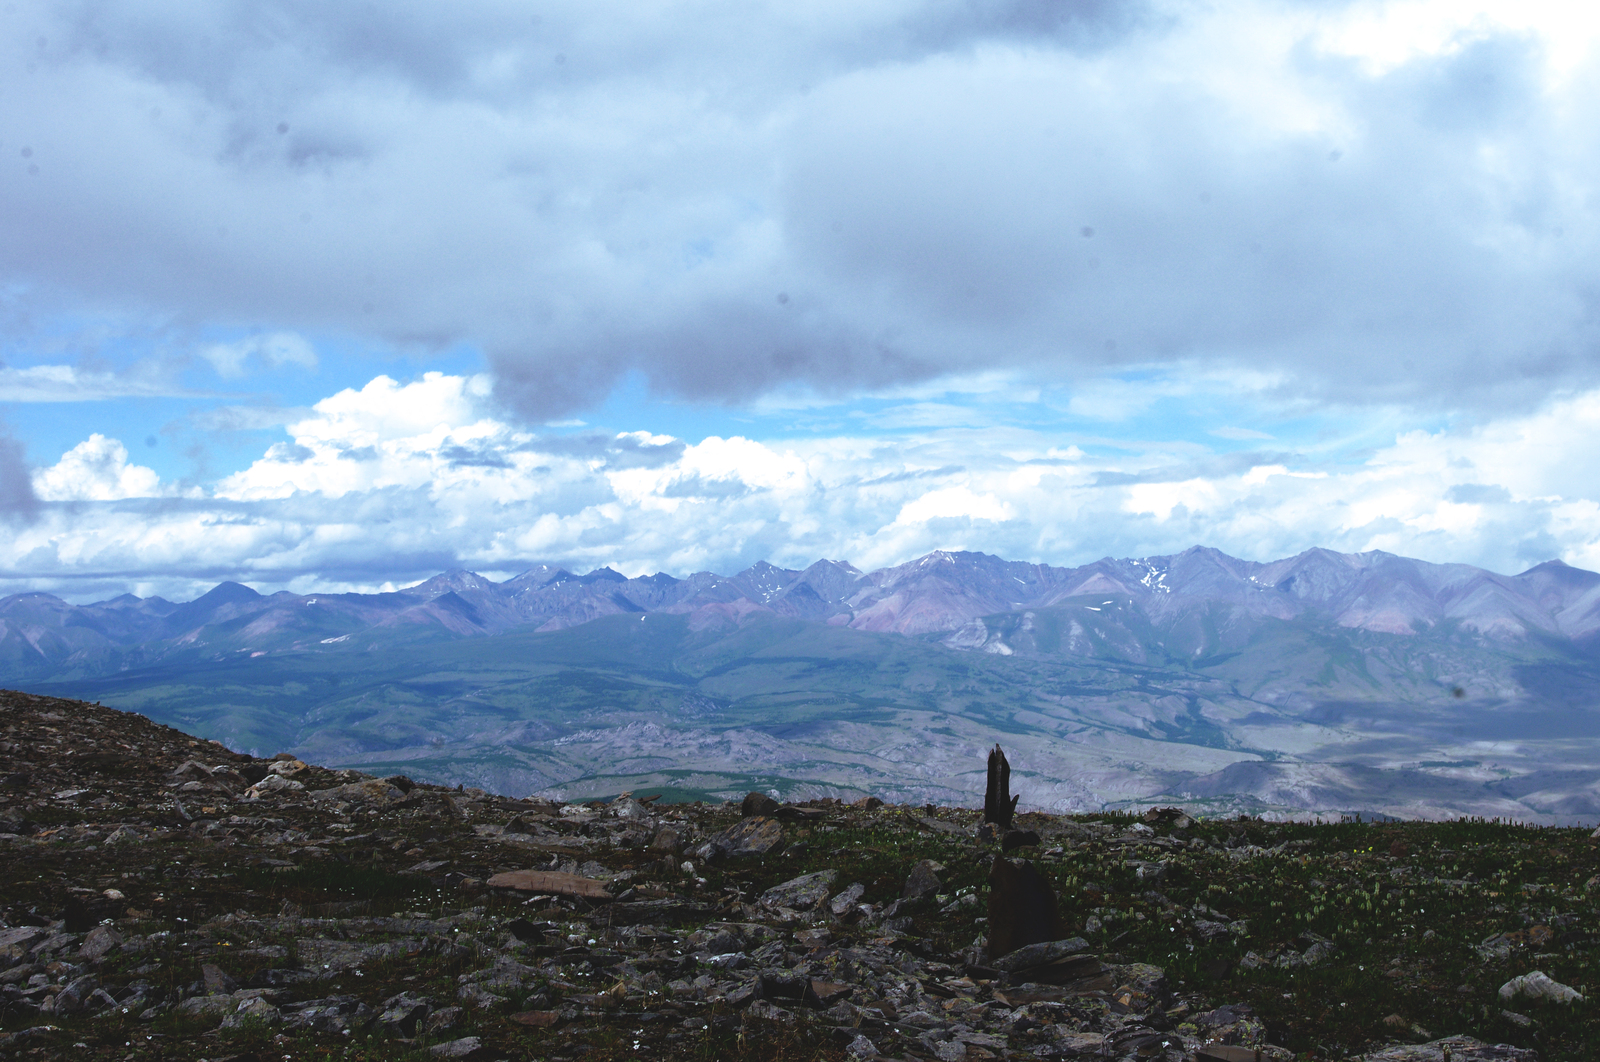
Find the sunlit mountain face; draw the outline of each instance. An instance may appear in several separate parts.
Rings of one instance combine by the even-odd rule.
[[[775,788],[792,793],[892,792],[910,799],[966,800],[983,791],[981,748],[1004,742],[1039,806],[1080,809],[1179,801],[1210,809],[1287,815],[1361,813],[1432,817],[1480,814],[1548,821],[1599,819],[1600,666],[1595,663],[1600,575],[1551,561],[1509,578],[1466,565],[1437,565],[1388,554],[1317,551],[1262,564],[1198,546],[1179,554],[1059,568],[967,552],[939,552],[870,573],[833,559],[792,570],[761,563],[735,575],[626,577],[605,567],[581,575],[546,565],[501,582],[454,570],[392,594],[268,595],[228,582],[185,604],[125,596],[81,607],[35,592],[0,601],[4,682],[131,707],[255,751],[286,749],[343,763],[501,788],[593,796],[649,784],[689,797]]]

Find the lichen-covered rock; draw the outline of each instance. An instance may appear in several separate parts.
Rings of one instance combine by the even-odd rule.
[[[79,950],[80,957],[88,961],[99,959],[124,942],[123,937],[114,927],[101,925],[90,930]]]
[[[1080,937],[1074,937],[1069,939],[1032,944],[1015,950],[994,960],[993,967],[1003,972],[1021,971],[1055,962],[1063,958],[1087,951],[1090,946],[1088,941]]]
[[[757,901],[763,906],[774,908],[786,907],[798,910],[808,910],[814,908],[827,898],[832,886],[838,875],[836,870],[829,869],[800,876],[766,890]]]
[[[835,917],[842,917],[859,903],[865,891],[865,886],[859,882],[855,882],[832,898],[829,902],[829,909]]]
[[[242,1028],[257,1024],[268,1025],[279,1025],[283,1018],[278,1007],[261,997],[253,997],[243,1001],[231,1012],[225,1015],[220,1026],[225,1029]]]
[[[1539,1062],[1536,1050],[1519,1048],[1504,1044],[1488,1044],[1468,1036],[1452,1036],[1422,1044],[1392,1046],[1360,1057],[1356,1062]]]
[[[1536,970],[1513,978],[1500,987],[1498,994],[1502,1001],[1510,1002],[1520,997],[1529,1000],[1567,1004],[1583,1001],[1585,997],[1574,989],[1549,977],[1541,971]]]
[[[482,1046],[480,1037],[475,1036],[469,1036],[435,1045],[427,1049],[430,1055],[437,1058],[465,1058],[474,1054],[480,1050]]]
[[[385,781],[373,779],[355,782],[332,788],[312,791],[310,795],[313,800],[322,801],[381,805],[404,800],[406,795],[401,789]]]
[[[771,854],[782,849],[785,840],[783,828],[777,820],[763,816],[748,817],[715,835],[695,851],[698,856],[706,861]]]
[[[944,868],[931,860],[924,859],[913,865],[905,881],[902,893],[902,899],[915,900],[938,892],[943,885],[937,873]]]

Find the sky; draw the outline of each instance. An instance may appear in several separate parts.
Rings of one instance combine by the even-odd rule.
[[[1510,574],[1551,558],[1600,570],[1600,18],[1592,4],[1529,0],[1214,2],[1054,0],[896,0],[385,3],[0,0],[0,594],[41,590],[81,603],[128,592],[187,600],[222,579],[299,592],[399,587],[456,566],[504,579],[536,563],[677,575],[838,558],[871,570],[945,547],[1064,565],[1207,546],[1259,561],[1321,547],[1469,563]]]

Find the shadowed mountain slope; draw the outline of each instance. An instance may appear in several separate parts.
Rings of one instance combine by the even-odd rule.
[[[863,573],[843,561],[819,561],[801,572],[761,563],[730,577],[704,572],[680,579],[661,573],[630,579],[607,567],[582,575],[542,565],[502,583],[456,569],[399,592],[374,594],[262,594],[236,583],[223,583],[194,601],[180,604],[128,596],[78,607],[47,594],[27,593],[0,599],[0,679],[107,674],[173,657],[220,659],[228,653],[314,651],[332,639],[405,640],[487,636],[519,628],[554,632],[611,615],[658,612],[689,615],[695,627],[741,622],[758,613],[795,617],[868,631],[914,635],[957,631],[947,646],[975,649],[992,643],[970,626],[986,617],[1076,603],[1098,595],[1124,602],[1155,627],[1175,627],[1194,615],[1317,620],[1346,628],[1405,635],[1446,624],[1502,641],[1537,636],[1584,640],[1600,629],[1600,576],[1551,561],[1512,577],[1462,565],[1438,565],[1378,552],[1350,555],[1318,549],[1270,563],[1244,561],[1197,546],[1177,556],[1099,561],[1075,569],[1008,561],[981,553],[939,551],[899,566]]]
[[[79,607],[40,593],[0,600],[0,683],[117,704],[263,754],[285,749],[339,764],[518,791],[598,796],[648,784],[692,795],[737,794],[751,788],[801,795],[893,793],[909,801],[975,799],[983,790],[975,753],[1003,740],[1040,806],[1069,811],[1184,800],[1223,810],[1582,820],[1600,817],[1600,666],[1595,650],[1600,576],[1550,561],[1515,577],[1375,553],[1345,555],[1319,549],[1265,564],[1198,547],[1170,557],[1102,560],[1073,569],[1009,561],[975,552],[940,552],[870,574],[833,560],[795,571],[761,563],[736,575],[626,577],[606,567],[583,575],[542,565],[503,583],[455,570],[393,594],[264,595],[230,582],[187,604],[123,597]]]

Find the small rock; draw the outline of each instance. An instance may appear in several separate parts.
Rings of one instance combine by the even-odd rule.
[[[1337,953],[1337,947],[1329,941],[1320,941],[1307,948],[1302,955],[1303,964],[1309,966],[1319,964]]]
[[[1063,958],[1086,951],[1091,946],[1083,937],[1074,937],[1069,939],[1031,944],[1015,950],[993,960],[993,967],[1003,972],[1010,972],[1029,969],[1058,961]]]
[[[855,882],[834,897],[829,903],[829,909],[835,917],[841,917],[856,906],[864,893],[865,889],[863,883]]]
[[[650,843],[649,850],[657,852],[676,853],[681,847],[681,837],[678,830],[671,826],[662,826],[655,834]]]
[[[813,1005],[819,1008],[828,1008],[852,995],[855,990],[853,985],[813,980],[810,983],[810,993],[808,999]]]
[[[479,1037],[472,1036],[445,1042],[428,1048],[428,1052],[431,1056],[439,1058],[463,1058],[471,1055],[481,1049],[481,1041]]]
[[[1009,852],[1019,847],[1040,846],[1041,838],[1037,832],[1012,829],[1005,832],[1001,840],[1002,852]]]
[[[796,1023],[796,1016],[792,1011],[779,1007],[763,999],[757,999],[750,1003],[745,1012],[746,1016],[788,1025]]]
[[[92,961],[100,958],[123,942],[123,936],[110,926],[97,926],[88,932],[82,945],[79,950],[79,954],[83,959]]]
[[[749,792],[741,803],[741,813],[743,817],[764,816],[773,816],[781,806],[780,802],[766,794],[758,792]]]
[[[622,796],[613,801],[607,810],[619,820],[633,822],[648,819],[650,815],[649,809],[638,801],[629,796]]]
[[[521,1012],[510,1015],[509,1020],[518,1024],[536,1028],[553,1028],[560,1024],[561,1016],[559,1011],[545,1010],[547,1011],[529,1011]]]
[[[72,980],[55,996],[41,1007],[41,1012],[45,1012],[45,1007],[49,1007],[50,1011],[63,1015],[74,1013],[84,1008],[85,1003],[100,986],[98,979],[92,976],[83,976]]]
[[[1146,862],[1138,865],[1136,869],[1136,878],[1142,882],[1159,882],[1165,879],[1168,873],[1169,865],[1163,862]]]
[[[402,993],[385,1001],[383,1011],[376,1020],[379,1028],[390,1036],[415,1036],[419,1024],[425,1022],[433,1008],[429,1001]]]
[[[299,791],[305,788],[303,783],[278,774],[273,774],[264,778],[259,782],[247,789],[244,795],[247,800],[257,800],[270,794],[288,791]]]
[[[224,1016],[221,1027],[227,1029],[240,1028],[255,1024],[275,1025],[281,1023],[282,1017],[280,1010],[264,998],[254,997],[245,1000],[231,1013]]]
[[[716,835],[698,849],[696,854],[709,862],[718,859],[769,854],[779,850],[784,846],[784,834],[781,825],[774,819],[762,816],[748,817]]]
[[[215,964],[204,964],[201,968],[207,995],[221,995],[233,992],[237,986],[233,978]]]
[[[101,987],[97,987],[85,1001],[84,1010],[96,1013],[106,1009],[118,1006],[118,1001]]]
[[[491,876],[486,883],[491,887],[512,889],[520,891],[551,895],[560,895],[578,898],[608,900],[614,897],[605,889],[605,883],[596,879],[558,871],[510,871]]]
[[[523,942],[539,942],[543,940],[546,934],[544,928],[523,918],[516,918],[504,924],[504,928],[516,939]]]
[[[375,779],[353,782],[327,789],[314,791],[310,794],[313,800],[321,802],[342,802],[375,805],[382,805],[396,802],[405,799],[405,793],[398,788],[386,782]]]
[[[798,910],[806,910],[816,907],[826,898],[837,875],[837,870],[829,869],[801,876],[768,889],[760,897],[758,902],[765,907],[786,907]]]
[[[1535,971],[1513,978],[1500,987],[1498,995],[1502,1001],[1510,1002],[1519,997],[1531,1000],[1545,1000],[1556,1003],[1583,1002],[1585,997],[1573,988],[1555,981],[1540,971]]]
[[[865,1059],[877,1057],[879,1053],[873,1042],[863,1035],[858,1034],[849,1044],[846,1049],[848,1054],[854,1058]]]
[[[50,931],[44,927],[26,926],[9,929],[0,930],[0,949],[14,946],[25,950],[37,941],[50,935]]]
[[[1517,1048],[1506,1044],[1491,1045],[1467,1036],[1452,1036],[1422,1044],[1393,1046],[1359,1057],[1357,1062],[1537,1062],[1538,1054],[1535,1050]]]
[[[915,864],[906,879],[902,895],[903,899],[915,900],[939,891],[943,884],[936,873],[944,867],[934,862],[926,859]]]

